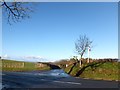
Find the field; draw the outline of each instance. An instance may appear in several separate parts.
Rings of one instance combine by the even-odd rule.
[[[68,65],[65,69],[65,65],[64,68],[63,67],[64,71],[72,76],[77,77],[89,79],[105,80],[113,80],[117,81],[120,80],[119,76],[119,72],[120,62],[115,62],[117,61],[113,62],[108,61],[106,62],[92,62],[88,64],[84,64],[82,67],[80,67],[78,62],[74,63],[76,62],[72,62],[72,64]],[[36,63],[29,62],[25,62],[12,60],[1,60],[2,64],[3,65],[0,65],[1,66],[3,71],[26,71],[41,70],[48,70],[53,69],[48,65],[46,64],[42,67],[36,67]],[[70,64],[70,61],[69,62]]]
[[[2,70],[5,71],[26,71],[39,70],[49,70],[52,69],[48,66],[47,65],[43,67],[35,67],[36,63],[29,62],[25,62],[12,60],[4,60],[0,61],[2,62]]]

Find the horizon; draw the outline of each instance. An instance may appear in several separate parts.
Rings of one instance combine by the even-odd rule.
[[[69,58],[65,58],[57,60],[47,60],[44,58],[34,59],[22,58],[24,59],[18,58],[13,58],[7,57],[9,58],[1,57],[2,60],[12,60],[19,61],[32,62],[58,62],[64,60],[69,60],[74,57]],[[89,59],[97,60],[104,59],[102,60],[107,59],[114,59],[112,60],[117,59],[118,59],[118,62],[120,62],[120,59],[116,58],[91,58]],[[84,58],[82,59],[88,59],[86,58],[88,57]],[[78,57],[77,59],[79,59]]]
[[[72,58],[67,59],[63,59],[51,61],[50,60],[48,61],[43,61],[39,60],[41,61],[37,60],[38,61],[30,60],[20,60],[7,58],[1,58],[1,60],[12,60],[10,61],[14,60],[12,61],[17,61],[30,62],[37,63],[35,62],[40,62],[51,63],[58,62],[64,60],[70,61],[69,60]],[[103,59],[101,60],[109,59],[116,60],[117,59],[119,63],[120,61],[120,59],[116,58],[95,58],[97,59],[89,58],[94,60],[98,60]],[[84,58],[82,59],[86,59],[88,58]]]
[[[75,53],[75,47],[74,42],[78,39],[79,35],[83,35],[86,34],[93,42],[93,48],[90,54],[90,58],[118,58],[118,13],[117,8],[118,10],[118,6],[117,2],[97,2],[99,3],[92,2],[88,2],[82,3],[84,2],[75,3],[71,2],[71,3],[67,2],[57,3],[50,2],[45,3],[39,2],[41,3],[34,3],[36,7],[35,8],[36,11],[34,13],[30,13],[31,18],[29,19],[22,20],[21,22],[15,23],[12,25],[7,24],[7,22],[4,17],[3,20],[3,31],[2,29],[3,46],[1,56],[4,57],[14,59],[22,59],[26,61],[30,58],[32,58],[31,61],[38,60],[48,61],[49,62],[50,60],[54,61],[62,59],[68,59],[74,56],[78,56],[79,55]],[[83,58],[87,58],[87,53],[86,55],[85,54]]]

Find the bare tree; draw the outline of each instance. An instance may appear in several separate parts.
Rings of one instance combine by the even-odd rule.
[[[86,53],[88,47],[89,48],[90,48],[92,43],[92,41],[90,41],[90,39],[85,35],[82,36],[82,35],[79,36],[79,40],[78,38],[75,44],[75,48],[77,52],[80,56],[80,68],[82,64],[82,58],[85,53]]]
[[[0,6],[2,7],[3,11],[3,16],[7,17],[8,23],[11,24],[11,22],[17,22],[21,20],[22,19],[29,18],[30,16],[29,17],[29,12],[30,12],[34,11],[31,9],[31,5],[30,7],[29,4],[25,2],[6,2],[3,0],[3,1]]]

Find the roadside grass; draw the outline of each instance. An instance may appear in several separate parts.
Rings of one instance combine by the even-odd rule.
[[[119,72],[120,62],[106,62],[101,64],[97,63],[99,64],[95,64],[95,62],[88,64],[84,64],[84,66],[80,68],[79,65],[79,63],[78,63],[75,65],[70,73],[71,76],[76,76],[76,75],[81,69],[82,73],[78,75],[78,77],[85,78],[93,79],[102,80],[120,80],[119,76]],[[72,65],[68,66],[68,67],[64,69],[66,73],[68,73],[73,65]],[[85,68],[82,72],[83,67],[85,67]]]
[[[31,62],[15,61],[16,60],[2,60],[2,71],[27,71],[40,70],[49,70],[52,69],[48,66],[42,67],[37,68],[39,67],[35,67],[35,63]],[[18,67],[20,68],[16,67],[3,67],[3,65],[7,64],[5,63],[9,64],[7,63],[14,63],[12,64],[17,63],[24,63],[24,67],[22,68]]]

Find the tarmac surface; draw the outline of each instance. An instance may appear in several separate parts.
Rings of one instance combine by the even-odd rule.
[[[6,90],[8,88],[118,88],[118,82],[114,81],[110,81],[96,80],[86,79],[78,78],[70,76],[64,72],[64,71],[60,69],[55,69],[57,70],[43,71],[39,71],[23,72],[2,72],[2,86],[3,90]]]

